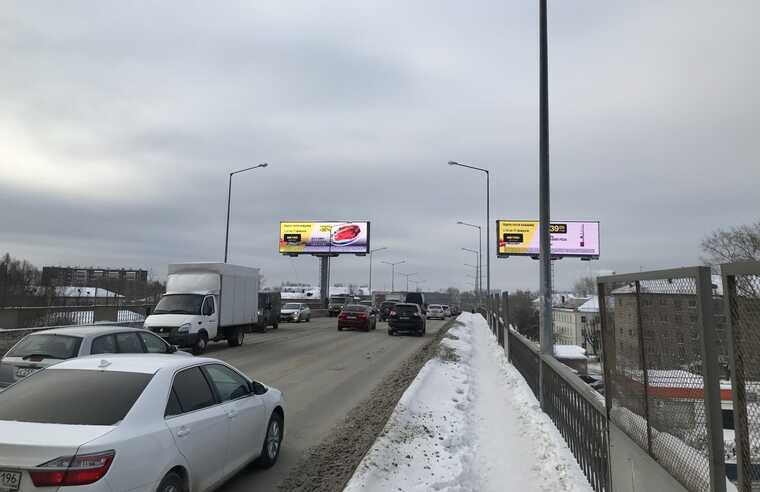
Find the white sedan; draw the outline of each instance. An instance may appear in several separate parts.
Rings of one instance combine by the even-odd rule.
[[[29,376],[0,393],[0,491],[25,491],[54,490],[68,485],[72,491],[199,492],[215,488],[251,462],[268,468],[277,461],[283,437],[285,405],[280,391],[249,379],[232,367],[215,359],[179,357],[168,355],[109,355],[66,360]]]

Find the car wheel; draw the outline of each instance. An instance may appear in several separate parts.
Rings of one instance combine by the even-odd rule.
[[[283,419],[278,413],[274,413],[271,417],[267,427],[267,431],[260,457],[256,461],[257,466],[264,468],[269,468],[275,464],[278,458],[283,437]]]
[[[337,331],[343,331],[343,327],[339,325],[338,325],[337,329],[339,330]]]
[[[184,492],[185,488],[184,483],[182,479],[178,474],[174,472],[169,472],[163,479],[157,488],[157,492]]]
[[[389,328],[387,332],[389,336],[394,336],[394,334],[395,334],[393,330],[390,329]]]
[[[244,342],[244,336],[245,334],[243,329],[237,328],[228,340],[228,345],[231,347],[236,347],[241,346]]]
[[[272,325],[272,328],[276,330],[277,328],[278,330],[278,321],[274,321]]]
[[[206,350],[208,341],[208,337],[205,332],[201,332],[192,348],[193,355],[202,355]]]

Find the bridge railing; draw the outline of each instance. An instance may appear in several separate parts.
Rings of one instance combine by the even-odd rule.
[[[598,286],[604,360],[606,405],[611,426],[615,425],[688,491],[726,491],[721,402],[721,391],[731,391],[728,381],[721,385],[721,375],[728,380],[727,364],[721,369],[717,359],[725,357],[725,323],[721,318],[720,279],[714,282],[709,267],[685,268],[599,277]]]
[[[493,307],[491,328],[512,364],[525,379],[537,399],[541,400],[543,410],[553,421],[564,438],[589,482],[596,492],[605,492],[610,490],[607,417],[603,398],[578,377],[573,370],[558,361],[552,355],[541,355],[537,344],[514,330],[509,322],[509,299],[507,293],[502,293],[500,300],[496,295],[491,303]]]

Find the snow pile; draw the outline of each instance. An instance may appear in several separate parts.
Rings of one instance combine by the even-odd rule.
[[[381,435],[360,464],[345,491],[400,491],[413,492],[432,491],[459,492],[519,490],[524,491],[592,491],[563,439],[549,418],[541,411],[538,403],[522,377],[506,360],[504,353],[481,316],[464,313],[442,342],[438,357],[428,362],[404,394]]]
[[[586,351],[584,348],[576,345],[565,345],[555,344],[553,347],[555,357],[559,359],[572,360],[587,360]]]

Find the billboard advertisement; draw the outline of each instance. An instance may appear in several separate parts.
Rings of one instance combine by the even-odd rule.
[[[598,258],[600,254],[599,222],[591,221],[558,221],[550,223],[551,241],[551,256],[591,258]],[[514,220],[497,220],[497,256],[538,256],[540,251],[539,240],[539,221],[533,220],[524,221]]]
[[[289,221],[280,223],[279,244],[279,253],[284,254],[339,254],[343,253],[360,254],[366,254],[369,250],[369,222],[348,222],[344,221],[330,222]]]

